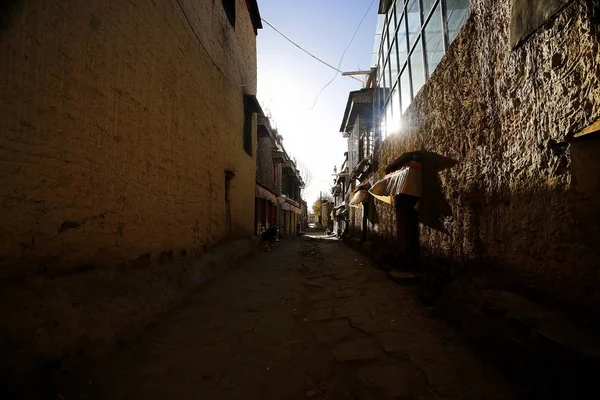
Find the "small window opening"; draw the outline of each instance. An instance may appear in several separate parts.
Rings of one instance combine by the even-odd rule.
[[[236,5],[235,0],[222,0],[222,4],[225,12],[230,23],[233,28],[235,28],[236,16]]]
[[[230,198],[230,194],[231,182],[236,173],[233,172],[228,169],[225,173],[224,198],[225,202],[225,206],[226,228],[227,232],[231,232],[232,230],[231,204]]]
[[[250,156],[252,156],[252,125],[254,110],[254,108],[248,96],[244,96],[244,119],[243,142],[243,147],[246,153]]]

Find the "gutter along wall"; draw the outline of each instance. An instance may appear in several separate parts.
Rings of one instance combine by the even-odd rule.
[[[516,48],[512,48],[510,39],[511,1],[472,0],[472,15],[433,74],[403,116],[404,128],[385,139],[378,151],[379,178],[386,166],[403,152],[425,150],[456,160],[457,165],[438,174],[443,196],[451,210],[452,216],[442,221],[446,233],[421,225],[420,241],[423,254],[430,258],[463,265],[477,265],[478,271],[497,277],[492,281],[538,298],[588,314],[600,313],[600,299],[598,267],[600,260],[600,140],[576,141],[571,136],[600,118],[600,58],[598,20],[590,2],[575,1]],[[395,222],[393,208],[376,201],[378,218],[377,235],[389,241],[395,240]]]

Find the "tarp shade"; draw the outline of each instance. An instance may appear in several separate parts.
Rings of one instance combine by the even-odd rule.
[[[359,208],[362,203],[367,199],[368,195],[368,190],[360,190],[356,191],[356,192],[352,198],[349,203],[350,206],[353,207]]]
[[[379,200],[394,205],[394,197],[401,194],[412,195],[410,196],[421,197],[421,164],[414,161],[411,161],[398,170],[388,174],[383,178],[374,184],[369,191],[373,196]]]

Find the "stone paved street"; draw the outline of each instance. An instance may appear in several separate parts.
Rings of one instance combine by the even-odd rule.
[[[183,304],[154,325],[130,348],[122,350],[101,364],[79,395],[63,393],[63,398],[132,399],[420,399],[505,399],[516,398],[509,385],[491,366],[484,365],[449,327],[425,314],[409,288],[397,285],[365,258],[338,241],[294,237],[277,244],[271,253],[261,253],[237,269],[200,289]]]

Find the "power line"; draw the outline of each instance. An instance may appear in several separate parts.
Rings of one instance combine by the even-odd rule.
[[[193,26],[183,6],[180,1],[181,0],[176,0],[177,3],[183,14],[188,24],[194,35],[214,66],[218,71],[227,81],[233,85],[240,87],[245,87],[250,85],[254,83],[257,79],[256,75],[250,82],[243,84],[238,84],[232,81],[223,71],[212,57],[208,50],[200,38]]]
[[[308,51],[301,46],[296,43],[263,18],[260,19],[269,26],[276,32],[289,42],[302,51],[321,63],[334,70],[337,72],[344,72],[337,68],[321,59]],[[360,80],[356,78],[351,76],[351,78],[360,81]]]
[[[340,59],[339,63],[337,68],[335,68],[336,72],[334,76],[318,93],[314,101],[312,106],[309,110],[313,109],[316,105],[316,103],[320,95],[337,77],[338,72],[341,72],[340,69],[343,59],[347,51],[351,45],[359,30],[367,16],[369,12],[375,1],[376,0],[372,0],[370,4],[354,32]]]

